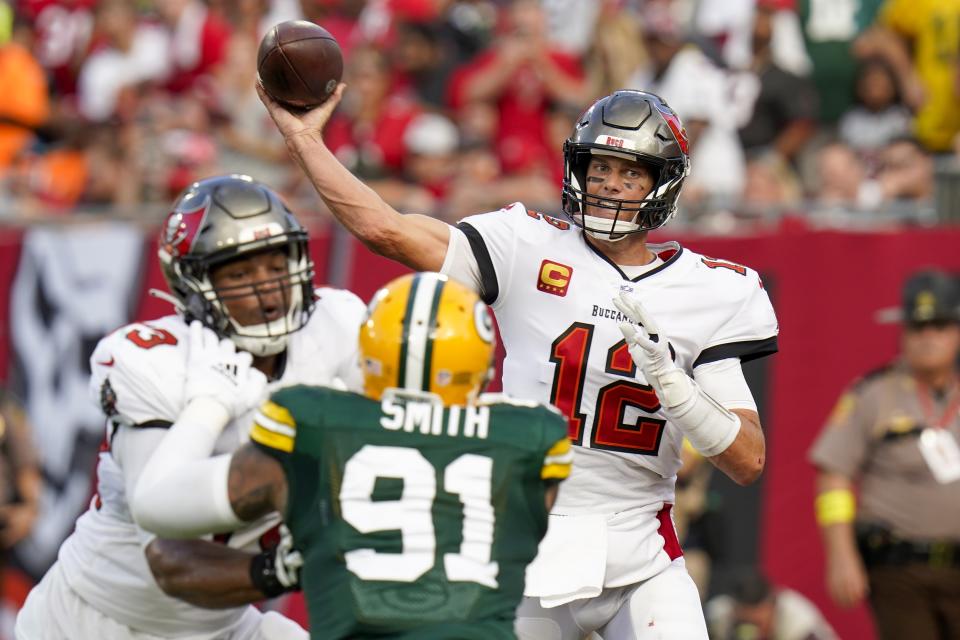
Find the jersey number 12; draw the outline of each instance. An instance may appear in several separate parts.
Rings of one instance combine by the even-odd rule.
[[[635,381],[636,366],[630,355],[625,341],[621,340],[609,348],[606,357],[605,372],[630,379],[616,380],[599,389],[593,415],[593,425],[589,443],[583,443],[586,415],[579,412],[588,368],[588,359],[595,327],[588,323],[574,322],[551,345],[550,361],[556,364],[550,400],[569,419],[569,437],[574,444],[594,448],[646,455],[657,455],[666,421],[642,414],[631,422],[625,421],[626,410],[631,407],[652,415],[661,408],[653,388]]]

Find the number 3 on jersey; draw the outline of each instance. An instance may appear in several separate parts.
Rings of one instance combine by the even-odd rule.
[[[640,414],[632,423],[625,420],[626,410],[631,407],[652,415],[661,408],[659,401],[652,387],[635,382],[636,367],[629,354],[625,341],[621,340],[608,349],[605,366],[605,372],[626,377],[631,380],[617,380],[598,389],[589,446],[593,448],[656,456],[658,452],[665,424],[663,420]],[[573,324],[552,343],[550,359],[556,366],[550,400],[569,420],[569,437],[574,444],[583,445],[583,434],[586,415],[579,412],[587,370],[587,362],[595,326],[578,322]]]

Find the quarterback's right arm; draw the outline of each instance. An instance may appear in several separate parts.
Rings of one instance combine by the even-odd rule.
[[[428,216],[416,214],[401,215],[343,166],[323,141],[321,132],[342,97],[346,85],[340,84],[333,95],[322,105],[302,115],[295,115],[273,100],[258,85],[257,90],[278,128],[283,135],[290,153],[299,164],[335,217],[355,236],[373,251],[418,271],[438,271],[444,261],[450,230],[446,223]]]

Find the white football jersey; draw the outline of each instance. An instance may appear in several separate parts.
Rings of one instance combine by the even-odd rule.
[[[631,359],[618,324],[625,319],[611,302],[622,290],[636,293],[668,339],[678,365],[693,377],[697,366],[739,356],[742,362],[776,352],[778,324],[768,296],[756,272],[741,265],[702,256],[674,242],[648,245],[664,263],[632,279],[586,241],[583,233],[570,223],[527,210],[520,202],[499,211],[467,217],[457,226],[466,236],[479,269],[472,284],[493,307],[507,354],[503,366],[503,389],[511,395],[554,404],[570,419],[570,438],[576,446],[572,475],[562,484],[553,515],[645,513],[652,533],[659,527],[654,519],[666,503],[673,504],[675,476],[680,466],[681,431],[665,420],[657,397]],[[462,272],[448,260],[445,269]],[[657,541],[650,553],[664,546]],[[466,273],[450,273],[454,277],[466,277]]]
[[[89,510],[78,519],[75,532],[60,546],[59,559],[68,583],[84,600],[110,617],[134,629],[169,637],[214,638],[240,618],[246,607],[215,610],[198,608],[164,594],[155,582],[144,555],[144,546],[153,537],[135,525],[128,510],[122,462],[106,451],[99,455],[97,491]],[[101,339],[91,358],[90,392],[107,417],[107,440],[114,438],[119,429],[165,428],[175,421],[184,407],[184,390],[188,344],[188,326],[179,315],[170,315],[153,321],[128,325]],[[281,377],[269,384],[269,391],[295,384],[326,385],[340,383],[355,391],[363,387],[358,358],[358,334],[366,309],[360,298],[344,290],[320,288],[315,309],[305,327],[290,336]],[[280,523],[275,514],[228,536],[227,545],[259,552],[259,537]],[[247,441],[252,413],[228,424],[217,443],[217,453],[231,452]]]

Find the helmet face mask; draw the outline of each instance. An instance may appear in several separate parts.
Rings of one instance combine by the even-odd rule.
[[[239,348],[257,356],[273,355],[285,350],[288,336],[305,325],[313,308],[313,264],[309,257],[306,231],[272,190],[246,176],[233,175],[207,179],[191,185],[179,198],[161,233],[159,255],[165,278],[186,321],[197,319],[223,337],[230,338]],[[287,273],[278,277],[234,286],[215,288],[210,277],[215,268],[268,251],[282,251],[286,257]],[[260,312],[250,316],[260,318],[260,322],[242,324],[229,313],[228,306],[240,305],[240,298],[255,297]],[[279,290],[285,312],[269,321],[263,297]]]
[[[365,395],[376,400],[399,395],[423,398],[448,406],[469,404],[475,401],[492,376],[496,342],[491,313],[474,292],[442,275],[434,273],[416,273],[395,279],[374,295],[369,306],[368,316],[360,330],[360,353]]]
[[[683,127],[675,113],[656,95],[638,91],[619,91],[597,101],[578,118],[573,134],[564,144],[564,176],[562,197],[563,209],[572,222],[590,235],[602,240],[617,241],[631,234],[652,230],[664,225],[676,212],[676,201],[689,170],[688,143]],[[608,155],[636,162],[648,168],[654,179],[652,188],[645,198],[638,200],[625,200],[587,192],[587,172],[591,159],[598,155]],[[611,217],[590,216],[588,212],[591,207],[615,212]]]

